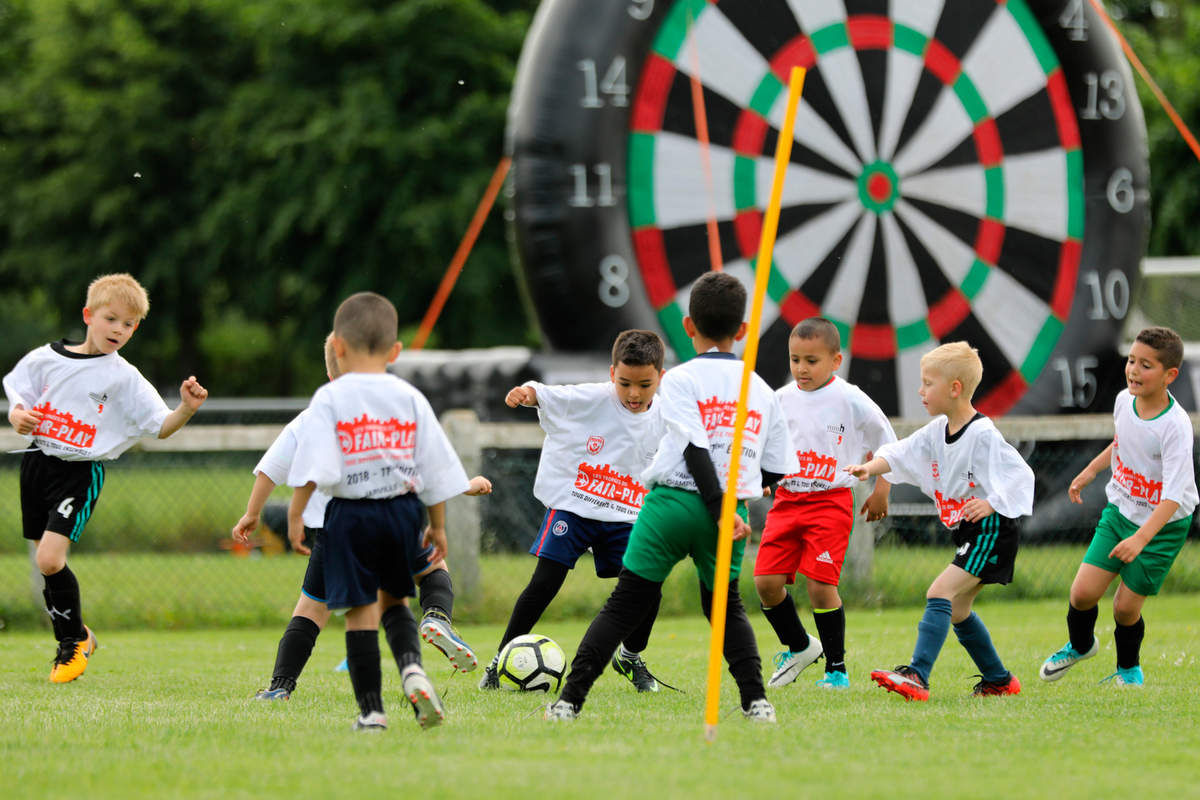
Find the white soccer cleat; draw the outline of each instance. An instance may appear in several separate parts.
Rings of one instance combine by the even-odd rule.
[[[441,701],[432,683],[419,665],[406,666],[402,674],[402,687],[413,708],[417,721],[422,728],[436,727],[444,721],[445,711]]]
[[[760,698],[752,701],[747,708],[743,709],[743,714],[746,719],[756,722],[763,723],[777,723],[775,710],[771,703],[765,698]]]
[[[368,714],[359,716],[353,724],[354,731],[379,732],[386,730],[387,726],[387,721],[386,716],[381,712],[373,711]]]
[[[801,672],[823,655],[823,648],[820,642],[815,636],[810,635],[808,644],[803,650],[795,652],[787,650],[777,653],[774,658],[776,669],[767,683],[767,687],[779,687],[795,681]]]
[[[1045,660],[1039,671],[1040,677],[1047,681],[1055,681],[1063,677],[1067,670],[1078,662],[1095,656],[1098,651],[1098,637],[1094,636],[1091,648],[1086,653],[1079,653],[1069,642]]]

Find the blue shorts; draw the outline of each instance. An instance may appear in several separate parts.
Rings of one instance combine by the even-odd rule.
[[[331,609],[360,607],[375,602],[378,589],[397,597],[415,596],[414,574],[427,567],[430,549],[421,544],[424,527],[424,507],[415,495],[407,494],[396,497],[377,500],[352,500],[332,498],[327,507],[322,538],[323,543],[326,602]]]
[[[616,577],[621,569],[623,557],[633,523],[597,521],[562,510],[549,509],[529,551],[533,555],[556,562],[573,569],[579,557],[590,548],[593,553],[596,575],[602,578]]]
[[[311,544],[311,550],[301,590],[302,594],[315,601],[322,603],[326,603],[325,558],[323,529],[305,527],[306,538]],[[432,546],[426,546],[417,553],[414,576],[425,572],[431,565],[429,558],[433,552]]]

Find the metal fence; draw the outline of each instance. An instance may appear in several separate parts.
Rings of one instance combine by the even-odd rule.
[[[245,508],[255,462],[282,427],[282,420],[256,423],[188,426],[168,440],[148,440],[109,465],[105,489],[81,541],[73,549],[71,561],[84,586],[85,616],[91,607],[126,625],[277,624],[294,601],[304,569],[303,559],[287,555],[283,539],[264,526],[250,551],[233,547],[228,532]],[[1111,438],[1111,417],[1101,415],[1001,419],[998,427],[1032,466],[1037,478],[1034,515],[1024,521],[1016,579],[1008,597],[1064,597],[1104,502],[1103,477],[1086,489],[1082,506],[1067,502],[1067,483]],[[481,586],[480,557],[493,553],[523,552],[532,540],[545,509],[531,494],[543,434],[535,422],[480,422],[474,411],[448,411],[442,421],[470,474],[486,474],[496,485],[492,496],[454,499],[447,508],[452,570],[459,593],[468,596]],[[849,603],[917,602],[929,581],[953,555],[930,502],[910,487],[895,487],[887,520],[855,527],[842,592]],[[0,626],[38,625],[42,615],[39,580],[21,535],[18,483],[19,455],[0,455]],[[1167,590],[1200,591],[1200,553],[1189,543],[1172,573]],[[770,500],[752,503],[752,526],[759,532]],[[913,431],[922,421],[893,420],[898,436]],[[22,446],[17,436],[3,434],[0,445],[6,452]],[[286,504],[287,489],[279,489],[273,503]],[[287,419],[293,408],[275,414]]]

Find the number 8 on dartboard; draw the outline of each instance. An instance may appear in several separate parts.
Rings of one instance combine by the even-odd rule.
[[[818,314],[833,320],[843,337],[844,376],[865,389],[888,414],[920,417],[918,358],[940,342],[965,339],[978,349],[986,367],[976,403],[984,413],[1085,411],[1108,391],[1078,391],[1077,382],[1111,374],[1145,244],[1149,181],[1144,123],[1130,71],[1111,33],[1086,0],[545,0],[534,18],[519,65],[507,136],[513,161],[513,225],[524,275],[549,344],[564,350],[604,350],[620,329],[659,328],[680,359],[693,355],[681,325],[690,284],[714,263],[751,285],[790,67],[808,68],[786,182],[763,322],[758,370],[776,386],[786,378],[787,333],[798,320]],[[716,229],[720,247],[709,249],[708,231]]]

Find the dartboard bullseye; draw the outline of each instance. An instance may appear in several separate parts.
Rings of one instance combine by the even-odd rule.
[[[557,348],[605,350],[619,329],[657,326],[681,359],[693,355],[681,324],[691,283],[712,266],[709,230],[717,230],[721,267],[751,284],[790,68],[807,67],[770,274],[758,365],[776,386],[786,378],[786,335],[797,321],[819,313],[839,326],[846,356],[842,371],[891,414],[920,417],[918,358],[941,341],[964,339],[979,349],[985,368],[977,405],[989,414],[1090,409],[1100,391],[1098,376],[1115,357],[1120,327],[1136,282],[1145,235],[1148,174],[1144,127],[1127,65],[1086,1],[904,0],[646,0],[623,2],[552,0],[540,8],[522,56],[510,117],[509,143],[514,158],[513,219],[519,255],[548,340]]]

